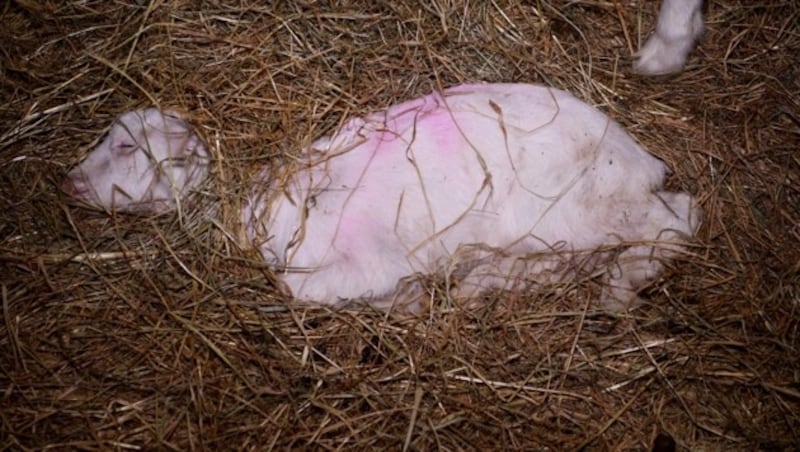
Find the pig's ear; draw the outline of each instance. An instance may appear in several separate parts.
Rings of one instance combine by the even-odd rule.
[[[170,110],[162,111],[152,108],[146,111],[148,124],[155,128],[172,142],[181,143],[180,147],[171,151],[178,151],[178,156],[187,157],[195,155],[207,156],[205,145],[199,138],[189,123],[179,114]]]
[[[195,156],[203,158],[208,158],[208,152],[204,142],[193,132],[190,131],[185,147],[185,154],[188,156]]]
[[[209,154],[206,146],[202,139],[197,134],[190,124],[176,114],[169,112],[168,116],[170,119],[170,125],[178,126],[178,130],[185,134],[186,134],[186,140],[182,149],[184,157],[198,157],[204,159],[209,158]]]

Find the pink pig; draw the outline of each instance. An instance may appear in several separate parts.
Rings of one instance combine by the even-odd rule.
[[[423,293],[414,276],[434,273],[444,275],[453,298],[475,297],[486,290],[571,278],[579,272],[598,271],[605,286],[600,299],[605,308],[620,309],[635,303],[637,290],[660,275],[663,260],[677,256],[697,229],[701,215],[690,194],[662,191],[666,166],[639,146],[622,128],[601,112],[560,90],[528,84],[478,84],[459,86],[431,94],[349,122],[342,129],[313,143],[287,178],[270,177],[268,169],[257,179],[240,216],[248,239],[258,249],[297,300],[331,305],[360,298],[384,308],[397,304],[418,307]],[[150,168],[142,167],[131,153],[118,153],[103,143],[85,161],[100,158],[95,154],[112,154],[113,190],[142,196],[127,205],[103,202],[115,198],[98,193],[110,187],[93,183],[108,176],[80,165],[69,174],[65,187],[76,186],[76,178],[91,189],[66,191],[74,196],[113,210],[140,209],[157,200],[152,211],[161,212],[165,200],[152,198],[142,187],[166,151],[150,148]],[[113,126],[109,136],[128,133],[136,140],[146,135],[150,145],[167,143],[160,128],[146,128],[128,112]],[[172,165],[172,172],[185,171],[186,177],[173,177],[172,194],[182,195],[205,174],[206,165]]]
[[[91,206],[120,211],[161,213],[175,209],[178,201],[205,178],[210,156],[204,144],[177,113],[160,111],[153,108],[126,113],[117,119],[105,139],[77,166],[69,172],[62,185],[62,191]]]

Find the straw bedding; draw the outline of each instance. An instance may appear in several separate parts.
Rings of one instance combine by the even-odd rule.
[[[795,450],[800,444],[800,95],[800,7],[796,1],[709,1],[706,36],[681,75],[652,79],[632,75],[629,58],[652,27],[659,5],[648,1],[303,1],[291,2],[213,1],[43,2],[16,0],[0,5],[0,297],[0,449],[272,449],[555,450]],[[397,316],[359,306],[336,310],[298,305],[281,295],[270,272],[253,253],[239,249],[230,225],[250,179],[262,165],[290,161],[306,144],[352,118],[448,85],[484,80],[546,83],[569,91],[607,112],[674,170],[669,186],[700,197],[707,218],[689,252],[646,292],[648,305],[620,316],[596,310],[597,282],[589,279],[492,294],[469,307],[451,302],[435,278],[430,281],[431,309],[420,316]],[[216,156],[211,180],[182,213],[152,218],[102,214],[70,206],[56,187],[67,170],[95,145],[113,117],[124,111],[153,104],[185,112]]]

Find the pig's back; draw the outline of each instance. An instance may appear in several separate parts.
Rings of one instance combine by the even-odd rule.
[[[365,246],[384,247],[386,238],[399,239],[404,249],[417,250],[433,241],[450,251],[461,243],[479,242],[502,248],[534,229],[549,239],[563,223],[580,217],[578,210],[586,208],[586,196],[608,198],[622,194],[644,193],[661,184],[664,173],[663,164],[638,146],[621,128],[602,113],[562,91],[533,85],[496,84],[488,85],[464,85],[428,95],[352,121],[328,142],[328,155],[336,155],[317,169],[325,183],[315,200],[320,234],[344,243],[355,237]]]

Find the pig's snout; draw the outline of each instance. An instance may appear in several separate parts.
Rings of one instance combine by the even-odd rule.
[[[60,188],[61,191],[71,197],[78,199],[86,200],[89,193],[87,179],[83,172],[77,171],[70,171],[61,183]]]

